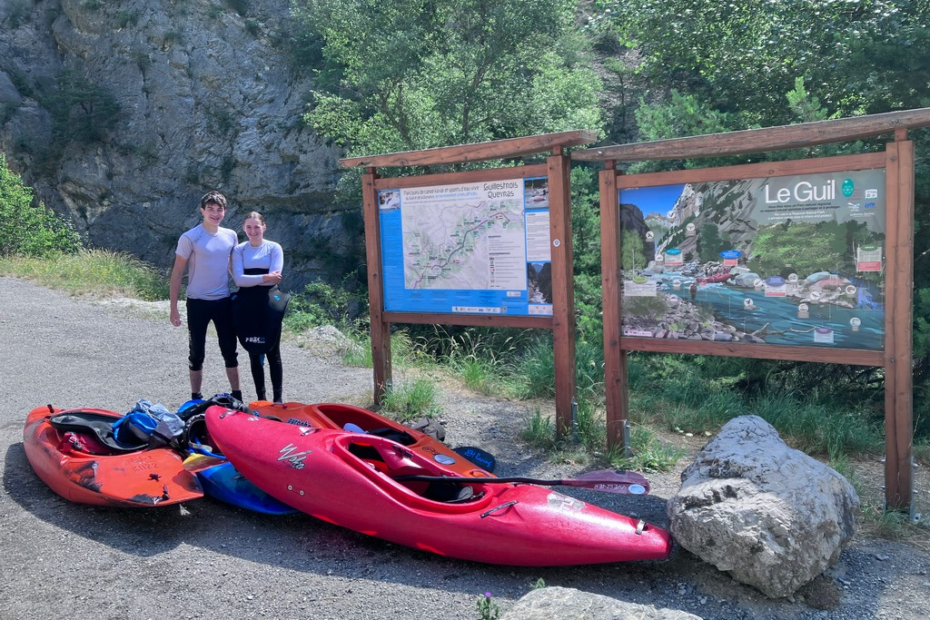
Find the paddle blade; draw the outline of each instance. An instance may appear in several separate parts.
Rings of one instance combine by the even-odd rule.
[[[599,470],[582,474],[573,479],[566,479],[561,481],[563,485],[581,488],[586,488],[606,492],[621,494],[643,495],[648,494],[650,487],[648,480],[639,473],[623,470]]]
[[[493,473],[496,465],[496,460],[494,456],[487,452],[479,448],[471,446],[461,446],[453,449],[456,453],[488,472]]]

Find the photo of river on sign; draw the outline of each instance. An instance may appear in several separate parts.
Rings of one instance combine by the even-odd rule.
[[[619,191],[622,244],[623,294],[622,324],[624,337],[883,350],[884,343],[885,172],[882,168],[789,176],[629,188]]]

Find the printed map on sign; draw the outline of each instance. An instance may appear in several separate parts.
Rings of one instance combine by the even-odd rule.
[[[404,286],[408,289],[491,290],[526,289],[526,239],[524,209],[524,183],[522,179],[512,180],[401,189]]]
[[[734,344],[835,347],[881,351],[885,342],[886,171],[879,168],[624,188],[620,192],[623,252],[623,335],[628,337],[723,342]]]

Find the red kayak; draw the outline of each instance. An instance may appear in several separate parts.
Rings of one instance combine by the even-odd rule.
[[[29,414],[24,428],[23,439],[27,459],[36,473],[55,493],[73,502],[116,507],[148,507],[170,505],[202,497],[203,492],[195,474],[184,470],[183,458],[170,447],[149,448],[147,443],[130,445],[116,441],[112,430],[113,424],[124,416],[115,412],[96,409],[60,410],[49,406],[34,409]]]
[[[296,510],[271,497],[242,476],[226,459],[207,431],[203,411],[213,404],[234,408],[274,420],[300,425],[340,430],[351,429],[357,432],[387,437],[453,469],[459,476],[478,477],[490,477],[491,473],[451,449],[433,436],[403,425],[369,410],[351,405],[334,403],[308,404],[292,402],[277,404],[266,401],[255,401],[246,406],[224,402],[222,396],[196,403],[182,415],[189,417],[186,447],[193,453],[184,461],[185,469],[197,474],[205,494],[238,507],[269,514],[290,514]],[[475,448],[467,448],[468,456],[492,469],[495,461],[492,456]]]
[[[207,410],[206,421],[212,439],[245,477],[275,498],[316,518],[382,539],[445,556],[493,564],[531,566],[574,565],[668,558],[672,548],[671,536],[663,529],[611,512],[536,485],[501,482],[479,477],[463,482],[428,482],[401,478],[420,475],[457,477],[460,473],[388,438],[369,434],[291,424],[215,406]]]
[[[702,285],[718,283],[722,283],[728,281],[733,275],[725,271],[725,273],[719,273],[708,276],[699,277],[697,280],[698,284]]]
[[[492,475],[488,470],[476,464],[454,451],[445,444],[430,435],[397,422],[372,411],[348,404],[331,403],[304,404],[292,402],[281,404],[273,404],[266,401],[256,401],[250,404],[249,408],[261,416],[281,420],[286,422],[336,430],[352,430],[388,438],[427,458],[455,471],[458,476],[488,477]]]

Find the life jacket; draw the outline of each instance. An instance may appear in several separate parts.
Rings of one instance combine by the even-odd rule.
[[[242,287],[232,295],[232,307],[234,327],[240,344],[251,354],[265,354],[279,343],[283,318],[291,295],[279,290],[277,286],[253,286],[251,287]],[[261,275],[269,273],[267,269],[258,268],[244,269],[245,275]]]

